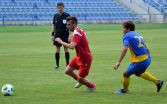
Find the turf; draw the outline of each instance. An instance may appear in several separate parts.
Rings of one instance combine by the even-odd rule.
[[[122,33],[121,24],[81,24],[80,27],[84,28],[87,33],[92,53],[94,58],[90,73],[88,79],[96,83],[97,85],[97,91],[94,93],[88,93],[82,92],[87,88],[84,86],[79,89],[74,89],[73,87],[76,82],[71,78],[64,74],[65,62],[63,48],[61,54],[61,58],[60,62],[61,66],[61,70],[57,71],[53,68],[55,64],[54,57],[54,53],[55,49],[53,45],[49,36],[51,27],[49,26],[1,26],[0,29],[0,86],[8,83],[12,84],[15,88],[14,96],[8,97],[4,96],[0,93],[0,104],[135,104],[166,104],[167,100],[167,88],[165,83],[160,93],[156,93],[156,88],[154,84],[139,78],[132,76],[132,79],[130,87],[130,93],[123,95],[118,95],[113,93],[117,89],[122,88],[121,81],[122,72],[125,70],[129,62],[129,53],[125,58],[118,71],[113,71],[113,66],[117,60],[118,56],[119,56],[122,44]],[[148,70],[152,74],[165,81],[167,80],[166,74],[167,63],[166,65],[167,57],[167,40],[167,24],[136,24],[137,31],[141,33],[145,39],[146,43],[151,51],[152,63]],[[75,50],[70,50],[71,58],[75,55]]]

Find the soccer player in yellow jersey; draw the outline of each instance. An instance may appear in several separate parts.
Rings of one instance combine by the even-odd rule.
[[[114,68],[116,71],[119,67],[121,63],[121,62],[126,54],[129,47],[130,53],[130,63],[127,69],[123,74],[122,85],[123,83],[123,89],[120,89],[115,92],[119,94],[126,93],[129,91],[129,87],[128,89],[130,82],[130,76],[134,74],[137,76],[152,82],[156,85],[157,89],[157,92],[159,92],[162,87],[164,81],[158,79],[152,75],[148,72],[146,70],[150,64],[151,63],[151,59],[150,56],[149,51],[144,42],[144,40],[142,36],[139,33],[135,32],[135,24],[131,21],[126,21],[122,23],[123,27],[123,34],[124,32],[123,39],[123,47],[120,55],[117,62],[114,66]]]

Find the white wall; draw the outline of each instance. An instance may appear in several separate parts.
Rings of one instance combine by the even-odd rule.
[[[141,22],[150,22],[163,23],[163,16],[159,11],[147,4],[142,1],[144,0],[115,0],[117,1],[124,5],[128,8],[132,10],[137,16],[138,14],[139,19],[140,17]]]

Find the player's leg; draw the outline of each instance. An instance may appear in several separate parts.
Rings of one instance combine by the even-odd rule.
[[[156,84],[158,84],[159,80],[154,76],[150,73],[149,72],[145,72],[141,74],[140,77],[144,79],[152,82]]]
[[[77,85],[80,86],[83,84],[90,88],[95,88],[95,85],[84,78],[78,76],[74,71],[74,69],[69,66],[67,66],[65,70],[65,73],[70,76],[74,79],[80,83],[76,83],[81,85]],[[78,86],[77,88],[79,88]],[[76,88],[76,87],[75,86],[75,88]]]
[[[123,89],[120,89],[115,92],[116,93],[120,94],[125,93],[127,93],[129,91],[130,79],[130,75],[129,77],[128,73],[124,72],[123,75],[122,81]]]
[[[77,81],[78,81],[78,76],[74,71],[74,69],[69,66],[67,66],[65,70],[65,73],[70,76]]]
[[[130,81],[130,77],[133,73],[134,75],[134,65],[132,62],[130,65],[129,63],[128,69],[124,72],[122,76],[123,76],[122,81],[123,89],[120,89],[115,92],[116,93],[120,94],[125,93],[127,93],[129,90]]]
[[[157,92],[159,92],[163,84],[163,82],[164,81],[160,80],[151,74],[152,73],[146,72],[146,70],[149,66],[151,62],[151,60],[149,57],[148,59],[140,63],[139,62],[138,68],[140,69],[136,70],[136,72],[137,70],[136,75],[146,80],[153,82],[157,87]]]
[[[77,81],[78,81],[78,76],[74,71],[74,69],[79,69],[79,67],[76,62],[77,59],[78,58],[74,57],[66,68],[65,71],[65,73],[73,78]]]
[[[55,55],[56,66],[55,69],[59,69],[59,65],[60,55],[60,49],[62,45],[57,42],[53,41],[55,42],[52,44],[54,44],[56,48]],[[60,33],[56,33],[54,38],[60,38],[61,34]]]
[[[95,91],[96,87],[96,85],[90,81],[87,80],[86,77],[89,73],[89,72],[91,65],[91,61],[93,60],[90,60],[86,63],[88,64],[83,64],[79,66],[78,79],[78,81],[79,83],[84,85],[87,86],[87,90],[88,92],[92,92]]]
[[[150,73],[149,72],[145,72],[141,74],[140,77],[144,79],[152,82],[155,83],[156,87],[157,85],[157,92],[159,92],[163,85],[163,82],[165,81],[160,80],[154,76]]]
[[[67,47],[64,47],[65,56],[66,62],[66,66],[69,64],[70,56],[69,52]]]
[[[130,81],[130,76],[126,71],[125,73],[124,71],[123,76],[122,82],[124,91],[126,91],[126,93],[129,89]]]
[[[55,45],[55,63],[56,61],[55,69],[59,69],[59,65],[60,55],[60,48],[62,45],[56,42],[52,43]]]
[[[87,91],[90,92],[94,92],[96,89],[96,85],[93,83],[89,81],[82,77],[78,76],[78,81],[79,83],[84,85],[87,86]]]
[[[70,76],[77,81],[78,81],[78,76],[74,71],[74,69],[69,66],[67,66],[65,70],[65,73]],[[76,83],[74,87],[77,88],[81,87],[82,85],[82,83],[78,83],[80,82]]]
[[[68,42],[69,32],[67,31],[65,32],[63,32],[60,37],[62,40],[63,41],[67,43],[70,43]],[[66,62],[66,67],[69,63],[70,57],[69,51],[67,47],[64,47],[65,56]]]
[[[56,64],[55,69],[59,69],[59,65],[60,55],[60,46],[56,46],[55,58]]]

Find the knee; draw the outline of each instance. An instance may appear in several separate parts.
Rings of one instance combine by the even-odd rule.
[[[68,53],[68,49],[64,49],[64,52],[67,53]]]
[[[68,74],[69,73],[68,70],[65,70],[65,74]]]
[[[65,74],[70,74],[72,72],[67,69],[65,69]]]
[[[124,72],[123,75],[123,77],[127,77],[125,78],[129,77],[128,73]]]
[[[69,74],[68,75],[72,73],[73,71],[73,69],[67,66],[65,70],[65,74]]]
[[[60,47],[57,47],[56,49],[56,53],[60,53]]]

